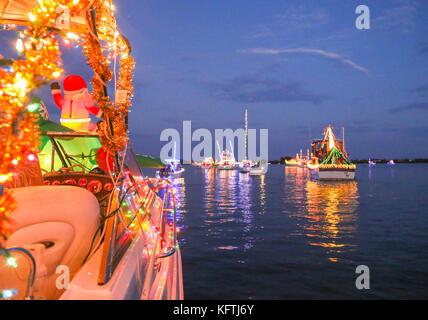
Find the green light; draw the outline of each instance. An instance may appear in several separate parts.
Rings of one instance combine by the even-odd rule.
[[[37,111],[40,105],[39,103],[32,103],[28,105],[27,108],[29,112],[33,112]]]
[[[12,267],[15,268],[19,267],[18,266],[16,262],[16,258],[12,257],[8,257],[7,260],[7,264]]]

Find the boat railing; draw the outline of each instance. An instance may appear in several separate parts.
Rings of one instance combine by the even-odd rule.
[[[177,244],[177,227],[176,206],[174,190],[171,184],[168,184],[165,191],[163,198],[163,213],[161,227],[161,237],[162,235],[160,250],[159,255],[158,253],[157,258],[165,258],[170,256],[176,252]]]

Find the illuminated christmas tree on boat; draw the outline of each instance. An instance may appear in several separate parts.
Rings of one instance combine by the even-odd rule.
[[[328,126],[324,131],[324,139],[314,141],[312,144],[312,158],[307,167],[310,169],[311,175],[320,180],[353,180],[355,177],[355,172],[356,166],[350,162],[350,161],[345,150],[344,133],[342,141],[336,139],[331,126]]]

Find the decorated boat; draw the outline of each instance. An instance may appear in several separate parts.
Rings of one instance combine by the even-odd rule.
[[[226,150],[222,152],[220,156],[220,160],[218,162],[217,168],[220,170],[235,170],[237,166],[233,153]]]
[[[166,163],[165,167],[161,169],[156,172],[158,178],[167,179],[173,179],[180,178],[182,173],[186,170],[181,166],[181,164],[180,160],[176,159],[165,159]]]
[[[332,127],[328,126],[324,131],[324,139],[313,141],[312,146],[313,162],[308,167],[310,170],[311,177],[314,177],[320,180],[351,180],[355,179],[355,172],[356,166],[349,161],[344,147],[344,137],[341,142],[335,138]],[[317,160],[314,159],[316,156]]]
[[[299,153],[298,155],[297,153],[295,158],[288,159],[290,160],[285,160],[285,165],[288,166],[292,166],[299,167],[300,165],[300,158]]]
[[[395,164],[394,160],[391,160],[387,162],[387,165],[391,166],[395,165]]]
[[[267,173],[268,169],[268,165],[267,161],[263,160],[250,168],[249,174],[253,176],[258,175],[264,175]]]
[[[244,120],[245,128],[245,156],[244,160],[241,161],[238,166],[238,169],[240,173],[249,173],[252,166],[253,166],[253,162],[252,161],[248,159],[248,113],[248,109],[245,109],[245,116]]]
[[[10,1],[0,0],[1,22],[7,26],[3,29],[18,32],[17,48],[20,59],[3,59],[0,74],[2,93],[0,97],[1,112],[9,116],[0,118],[0,252],[0,299],[183,299],[181,255],[176,233],[175,195],[169,181],[155,178],[147,179],[142,173],[128,137],[128,110],[131,105],[134,62],[130,54],[130,43],[118,30],[114,17],[114,7],[110,0],[51,1],[43,0],[34,1],[26,0]],[[93,91],[90,96],[83,78],[69,76],[63,81],[64,97],[58,83],[53,82],[51,86],[54,101],[62,111],[60,125],[34,114],[35,110],[43,108],[29,103],[35,89],[59,78],[63,70],[57,38],[82,46],[87,63],[94,70]],[[107,84],[113,78],[106,52],[118,60],[119,72],[114,102],[107,96]],[[103,119],[94,125],[88,117],[90,112]]]
[[[252,161],[248,160],[244,160],[239,164],[239,168],[238,169],[240,173],[249,173],[253,164]]]
[[[211,157],[205,157],[203,161],[201,162],[200,166],[204,168],[209,168],[215,165],[214,159]]]

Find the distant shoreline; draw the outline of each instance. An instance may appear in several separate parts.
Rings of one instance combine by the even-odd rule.
[[[392,159],[396,163],[428,163],[428,159],[426,158],[421,158],[409,159],[406,158],[402,159]],[[285,164],[285,160],[289,160],[293,158],[291,157],[281,157],[281,159],[279,160],[273,160],[269,161],[269,163],[274,164]],[[357,164],[368,164],[368,159],[352,159],[351,162]],[[391,159],[370,159],[373,161],[380,164],[385,164],[389,161],[391,160]]]

